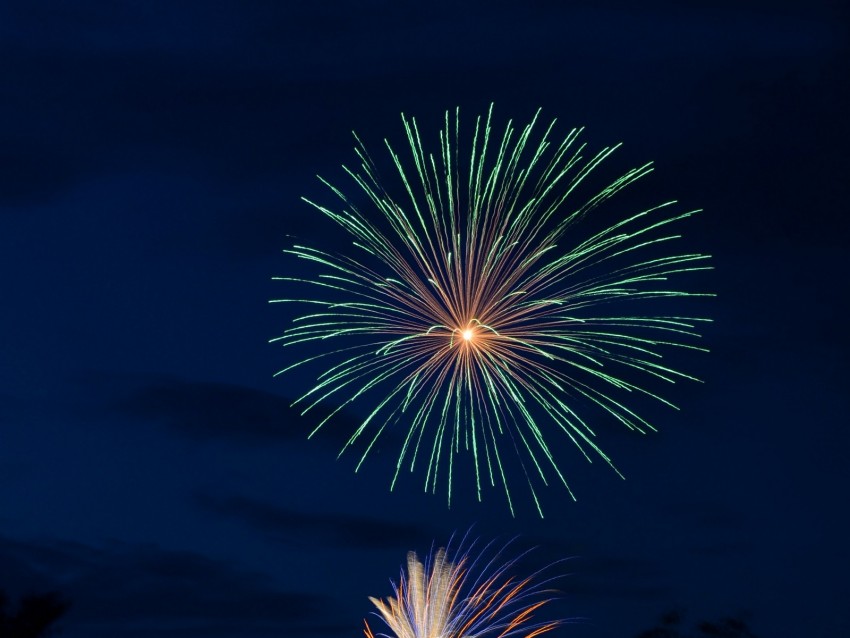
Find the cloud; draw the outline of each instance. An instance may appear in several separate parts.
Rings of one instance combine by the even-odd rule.
[[[615,598],[636,602],[665,600],[671,595],[672,589],[667,576],[655,560],[626,553],[612,553],[610,545],[595,538],[575,534],[568,540],[562,537],[551,537],[545,532],[539,535],[525,535],[520,538],[522,545],[538,548],[530,555],[537,561],[543,560],[545,565],[558,562],[558,570],[563,576],[556,581],[555,588],[561,592],[568,601],[576,596],[586,600],[605,601]]]
[[[111,380],[113,398],[106,410],[146,422],[157,422],[185,436],[199,440],[221,439],[255,445],[274,443],[306,442],[310,428],[330,412],[320,406],[311,411],[311,419],[301,417],[300,410],[290,406],[291,399],[260,390],[238,385],[212,382],[186,381],[169,378]],[[339,449],[357,425],[341,412],[334,416],[335,427],[323,429],[315,438],[328,443],[335,449]]]
[[[707,500],[696,500],[665,505],[662,509],[662,513],[671,519],[671,527],[692,530],[687,539],[690,554],[713,560],[721,557],[733,560],[751,556],[756,548],[752,540],[752,516],[745,511],[725,503]]]
[[[99,407],[99,415],[128,417],[136,421],[158,423],[182,435],[199,441],[219,440],[250,445],[322,443],[337,452],[345,445],[360,423],[357,417],[343,410],[336,413],[326,427],[321,428],[311,440],[307,438],[312,429],[335,408],[318,405],[305,416],[301,416],[301,407],[291,407],[292,398],[240,385],[213,382],[181,380],[169,377],[126,376],[89,373],[78,379],[87,386],[98,385],[100,392],[110,395],[105,408]],[[368,437],[362,437],[348,449],[355,453],[362,451],[368,443]],[[399,433],[383,432],[381,441],[397,443]]]
[[[242,496],[223,497],[200,491],[195,497],[196,503],[205,511],[241,522],[265,534],[275,540],[307,539],[312,543],[330,544],[345,548],[368,549],[380,549],[395,548],[407,550],[413,547],[428,547],[435,538],[447,537],[422,525],[339,513],[311,513],[296,511],[267,502]]]
[[[347,633],[335,621],[335,608],[327,598],[304,591],[281,590],[268,575],[242,569],[230,563],[193,552],[167,550],[154,545],[113,544],[102,549],[78,543],[54,541],[23,541],[0,537],[0,572],[11,594],[20,594],[22,590],[40,591],[55,589],[71,601],[72,607],[63,621],[63,635],[72,638],[79,636],[125,638],[144,635],[217,636],[235,635],[253,637]]]
[[[47,141],[40,141],[14,139],[0,133],[0,203],[6,204],[0,210],[10,212],[12,206],[33,201],[38,202],[49,199],[56,193],[74,181],[80,170],[80,166],[50,147]]]
[[[664,601],[672,595],[672,587],[665,577],[651,561],[624,556],[598,556],[593,558],[577,557],[569,577],[559,582],[559,588],[569,596],[579,596],[605,600],[613,598],[629,599],[635,601]]]
[[[198,439],[223,438],[259,443],[273,441],[289,441],[306,437],[305,428],[293,428],[293,411],[286,399],[269,393],[230,384],[168,380],[141,382],[111,406],[116,411],[141,420],[159,422],[190,437]]]
[[[716,531],[728,531],[739,532],[748,526],[750,518],[743,512],[724,503],[704,501],[682,502],[665,506],[663,512],[689,527],[699,529],[708,529]]]

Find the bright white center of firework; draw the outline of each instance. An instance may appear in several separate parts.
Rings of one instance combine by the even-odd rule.
[[[471,341],[473,337],[473,333],[471,329],[467,329],[462,332],[462,334],[464,339],[468,341]]]

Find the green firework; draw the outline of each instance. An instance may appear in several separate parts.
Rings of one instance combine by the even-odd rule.
[[[646,313],[646,308],[669,306],[654,300],[705,295],[671,288],[669,279],[709,268],[706,255],[666,253],[677,234],[670,227],[699,211],[677,211],[672,200],[582,233],[589,212],[652,170],[650,163],[629,171],[577,205],[578,189],[617,146],[587,156],[577,128],[560,141],[553,140],[554,121],[532,142],[540,111],[519,131],[509,122],[500,138],[492,132],[492,105],[485,118],[477,117],[469,149],[461,149],[459,111],[447,114],[436,154],[425,151],[415,119],[402,116],[411,156],[407,166],[386,142],[401,184],[397,195],[386,191],[364,146],[356,136],[359,171],[343,167],[369,201],[363,212],[342,191],[320,178],[342,203],[334,209],[304,199],[343,228],[353,238],[351,255],[338,255],[298,244],[285,252],[312,263],[321,274],[311,278],[278,277],[309,292],[300,297],[272,300],[311,308],[276,340],[288,347],[307,343],[316,350],[277,373],[286,374],[304,364],[325,365],[311,389],[295,401],[306,414],[322,402],[336,407],[316,425],[311,436],[344,408],[358,401],[369,412],[340,453],[363,436],[365,444],[358,469],[386,428],[400,428],[404,436],[390,488],[394,487],[401,471],[424,466],[424,488],[433,493],[444,480],[450,504],[456,460],[464,454],[471,459],[479,501],[483,485],[502,486],[512,513],[514,509],[504,458],[505,449],[514,449],[535,505],[543,516],[536,489],[555,478],[573,495],[548,441],[566,435],[588,460],[598,457],[617,470],[595,441],[596,434],[581,413],[595,405],[629,428],[643,433],[655,428],[627,405],[629,396],[643,395],[675,407],[648,385],[694,378],[665,365],[661,353],[673,347],[698,350],[696,326],[707,319]],[[640,314],[634,314],[634,302],[648,301]]]

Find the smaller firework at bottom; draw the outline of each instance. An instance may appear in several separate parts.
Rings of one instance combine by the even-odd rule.
[[[499,562],[499,553],[488,559],[486,555],[490,545],[474,557],[462,545],[450,558],[448,549],[441,548],[431,552],[424,562],[412,550],[407,557],[407,572],[402,571],[397,585],[393,583],[394,595],[384,600],[370,597],[384,623],[392,633],[374,633],[366,620],[364,632],[367,638],[455,638],[465,637],[488,638],[533,638],[559,626],[561,621],[539,621],[534,617],[537,611],[552,600],[552,591],[544,588],[552,579],[537,581],[538,573],[522,579],[510,574],[520,556],[506,562]]]

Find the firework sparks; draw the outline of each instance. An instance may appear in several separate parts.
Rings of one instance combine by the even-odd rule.
[[[583,234],[579,223],[589,212],[652,170],[650,164],[631,170],[575,206],[576,191],[617,146],[587,157],[576,128],[561,142],[552,142],[553,121],[535,144],[530,140],[540,112],[518,133],[510,123],[498,142],[491,128],[492,106],[485,119],[477,118],[468,159],[461,159],[458,111],[452,119],[447,111],[437,156],[425,152],[415,119],[403,119],[414,173],[387,144],[402,185],[400,200],[387,193],[363,144],[358,140],[359,172],[343,167],[368,199],[371,216],[361,211],[342,191],[322,180],[343,203],[338,211],[305,199],[353,237],[354,255],[337,255],[298,244],[285,252],[312,263],[322,273],[312,277],[278,277],[313,290],[308,296],[274,300],[313,306],[276,340],[286,345],[322,344],[322,351],[301,358],[277,373],[281,375],[306,364],[325,366],[312,388],[296,401],[306,413],[322,402],[336,403],[332,412],[317,425],[310,436],[347,405],[361,401],[369,412],[340,453],[362,437],[366,443],[357,470],[387,427],[402,427],[403,439],[390,489],[405,466],[412,472],[420,458],[425,465],[425,489],[434,492],[444,473],[450,504],[456,459],[463,452],[471,457],[479,501],[483,484],[503,487],[511,513],[514,509],[502,448],[514,448],[538,512],[543,516],[535,485],[556,476],[574,498],[548,441],[556,434],[565,435],[589,461],[595,456],[615,467],[595,441],[595,432],[580,414],[587,406],[602,410],[630,429],[645,432],[655,428],[621,400],[625,395],[645,395],[675,408],[649,384],[695,378],[666,366],[661,353],[672,348],[702,349],[693,344],[702,318],[664,315],[624,308],[633,302],[703,296],[669,287],[668,279],[710,268],[702,254],[665,254],[664,250],[677,236],[668,227],[699,211],[675,212],[675,202],[667,202]]]
[[[456,560],[448,561],[446,549],[441,548],[430,555],[424,564],[413,551],[407,554],[407,575],[402,571],[398,585],[393,585],[395,595],[383,600],[370,597],[384,622],[396,638],[534,638],[560,625],[558,621],[534,622],[534,613],[552,599],[545,598],[540,584],[535,584],[532,577],[520,580],[507,575],[516,560],[494,568],[494,560],[490,560],[477,577],[472,573],[478,561],[470,562],[468,553],[460,552]],[[366,621],[364,632],[367,638],[376,638]],[[377,634],[381,637],[392,638],[386,634]]]

